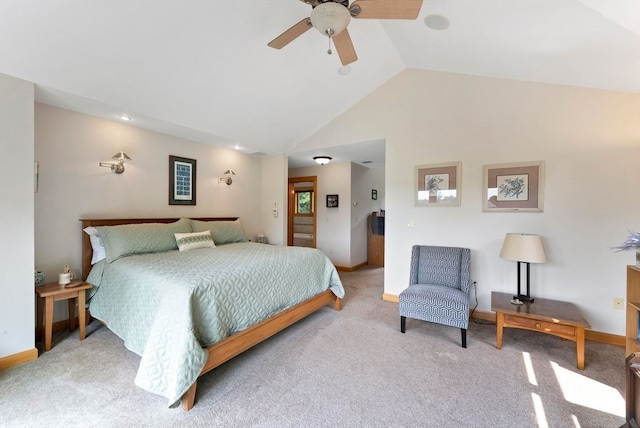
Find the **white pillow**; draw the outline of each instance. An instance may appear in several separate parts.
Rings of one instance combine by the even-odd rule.
[[[92,255],[91,266],[102,260],[106,258],[106,253],[105,248],[99,235],[97,228],[89,226],[82,230],[89,235],[91,244],[93,250]]]
[[[174,234],[179,251],[187,251],[195,249],[204,248],[214,248],[215,244],[211,236],[210,230],[205,230],[207,231],[192,233],[176,233]]]

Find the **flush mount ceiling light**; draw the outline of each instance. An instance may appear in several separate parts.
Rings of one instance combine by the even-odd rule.
[[[124,121],[131,121],[131,118],[128,116],[124,115],[120,115],[119,118]]]
[[[327,156],[317,156],[313,158],[316,163],[320,165],[324,165],[329,163],[332,159],[331,157]]]

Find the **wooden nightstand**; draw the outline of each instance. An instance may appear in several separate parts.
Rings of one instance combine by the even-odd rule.
[[[86,290],[92,288],[91,284],[82,281],[79,285],[67,288],[63,285],[56,283],[49,283],[35,288],[37,296],[37,335],[42,338],[42,334],[43,316],[44,318],[44,352],[49,351],[51,347],[53,312],[54,301],[68,300],[69,324],[69,331],[75,330],[75,307],[76,299],[78,306],[79,328],[80,340],[85,340],[86,315],[85,311],[86,295],[85,297]]]

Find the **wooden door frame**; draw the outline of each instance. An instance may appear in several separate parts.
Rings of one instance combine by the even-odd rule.
[[[288,206],[287,233],[287,246],[293,246],[293,218],[295,210],[295,197],[294,199],[295,189],[294,184],[302,182],[313,182],[313,220],[314,218],[313,227],[313,239],[312,244],[313,248],[316,248],[317,238],[317,213],[318,209],[317,198],[317,176],[306,176],[304,177],[292,177],[288,178]]]

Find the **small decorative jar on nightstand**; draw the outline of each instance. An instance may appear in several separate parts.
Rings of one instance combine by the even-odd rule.
[[[35,271],[34,274],[34,278],[35,286],[43,286],[45,283],[45,275],[43,272]]]
[[[80,340],[85,340],[86,314],[85,316],[86,290],[92,288],[91,284],[84,282],[78,282],[66,285],[61,285],[56,282],[52,282],[35,288],[37,296],[37,335],[42,338],[42,329],[44,320],[44,352],[49,351],[51,347],[53,312],[54,301],[68,300],[69,323],[69,331],[75,330],[75,313],[76,299],[78,306],[79,330]]]

